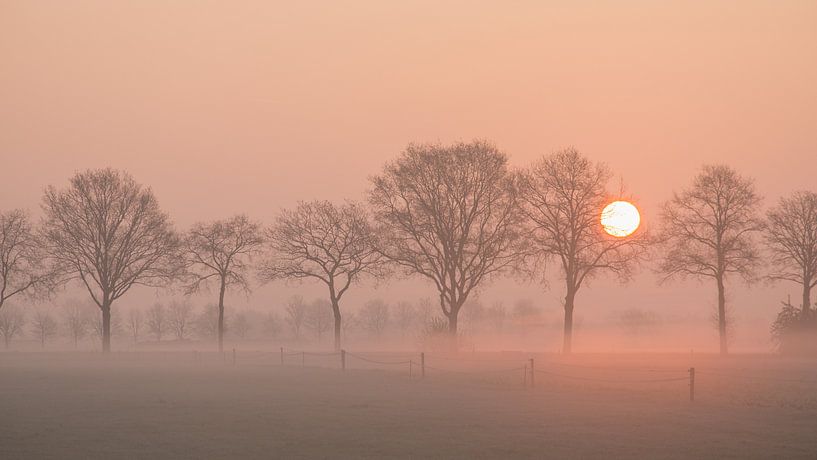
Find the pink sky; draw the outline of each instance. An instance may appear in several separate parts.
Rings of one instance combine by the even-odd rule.
[[[63,184],[76,169],[111,166],[128,170],[141,182],[151,185],[181,229],[198,220],[221,218],[240,211],[269,223],[279,208],[301,199],[361,198],[373,173],[411,141],[447,141],[480,137],[494,140],[519,166],[563,146],[574,145],[593,158],[609,163],[640,201],[649,226],[657,205],[689,180],[703,162],[724,162],[755,178],[768,204],[793,189],[817,189],[817,3],[801,1],[643,2],[311,2],[108,2],[0,2],[0,209],[23,207],[36,212],[44,185]],[[576,313],[589,315],[634,305],[665,312],[708,311],[715,288],[688,282],[658,289],[647,273],[623,288],[602,280],[580,297]],[[779,285],[732,292],[736,310],[751,318],[770,318],[790,286]],[[522,286],[521,291],[550,305],[558,302],[562,288],[555,279],[544,295],[536,286]],[[273,286],[260,290],[250,302],[276,302],[284,288]],[[500,283],[483,295],[500,297],[512,284]],[[358,292],[358,298],[392,295],[381,287],[378,293]]]

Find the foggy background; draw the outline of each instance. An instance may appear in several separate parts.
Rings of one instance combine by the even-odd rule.
[[[816,188],[817,178],[817,4],[808,2],[645,2],[622,5],[611,2],[410,2],[289,3],[263,2],[0,2],[0,209],[29,208],[37,219],[44,186],[63,185],[76,170],[109,166],[129,171],[138,182],[151,186],[180,231],[194,223],[243,213],[268,225],[280,209],[310,199],[363,199],[369,179],[411,142],[489,139],[510,155],[512,166],[522,167],[544,154],[572,144],[592,159],[607,162],[636,197],[646,229],[655,224],[659,204],[688,184],[702,163],[726,163],[756,180],[766,207],[791,190]],[[627,286],[602,277],[577,296],[576,351],[627,346],[616,316],[632,308],[654,313],[663,326],[646,344],[655,349],[717,348],[717,333],[708,320],[716,302],[715,283],[675,282],[659,288],[647,264]],[[736,324],[733,350],[770,350],[769,327],[787,293],[798,294],[791,284],[745,286],[733,279],[726,290]],[[549,287],[501,279],[480,291],[480,300],[487,306],[501,300],[509,310],[519,300],[529,299],[556,325],[530,346],[559,348],[562,289],[555,267],[549,271]],[[321,285],[276,283],[256,289],[249,298],[234,292],[227,297],[227,315],[245,308],[282,313],[285,299],[298,292],[308,301],[327,296]],[[417,279],[351,288],[340,308],[354,311],[374,297],[392,303],[435,297],[432,287]],[[113,306],[116,311],[155,302],[156,290],[133,290]],[[212,292],[191,300],[198,307],[215,298]],[[88,294],[70,290],[55,301]],[[172,294],[159,291],[161,301]]]

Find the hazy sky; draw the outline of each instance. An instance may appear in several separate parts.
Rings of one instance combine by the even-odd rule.
[[[221,218],[241,211],[268,223],[281,206],[290,206],[300,199],[362,198],[369,177],[411,141],[448,141],[481,137],[495,141],[520,166],[559,147],[573,145],[593,158],[609,163],[640,201],[648,227],[659,203],[688,181],[704,162],[724,162],[755,178],[769,205],[788,190],[817,188],[817,1],[619,2],[610,1],[428,2],[116,1],[0,1],[0,210],[23,206],[37,213],[43,186],[63,183],[77,169],[110,166],[125,169],[152,188],[181,229],[198,220]],[[674,314],[696,311],[705,316],[714,303],[714,287],[680,282],[660,291],[645,274],[624,288],[602,281],[578,298],[577,316],[634,306]],[[776,285],[729,297],[748,318],[771,318],[789,286]],[[554,279],[546,294],[529,285],[520,291],[550,304],[558,303],[562,288]],[[255,299],[277,299],[281,294],[275,286],[260,290]],[[502,296],[510,283],[501,283],[484,296]]]

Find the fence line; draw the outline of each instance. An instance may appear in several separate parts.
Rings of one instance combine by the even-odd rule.
[[[663,382],[686,381],[690,380],[688,376],[681,377],[654,379],[602,379],[589,377],[573,376],[540,370],[536,369],[535,373],[555,376],[558,377],[571,379],[597,382],[604,383],[650,383]]]
[[[363,361],[376,364],[387,365],[401,365],[410,364],[413,360],[399,361],[379,361],[366,358],[350,352],[344,353],[348,356],[351,356]]]
[[[336,352],[311,352],[280,347],[280,365],[287,365],[285,356],[300,356],[300,366],[306,366],[307,357],[324,358],[338,358],[337,367],[346,372],[348,365],[348,359],[352,358],[370,364],[384,366],[408,366],[408,375],[413,380],[416,376],[415,370],[419,370],[419,379],[425,378],[427,371],[464,376],[480,376],[522,373],[522,386],[536,388],[535,375],[540,375],[572,380],[613,384],[640,384],[663,383],[687,381],[689,385],[689,400],[694,401],[695,369],[680,370],[647,368],[617,368],[609,366],[589,366],[542,360],[535,364],[535,358],[513,358],[509,359],[493,358],[483,359],[468,357],[462,359],[452,356],[428,354],[424,352],[414,353],[401,353],[351,352],[344,350]],[[622,372],[673,373],[677,376],[663,378],[625,379],[573,375],[542,369],[551,366],[561,366],[608,372],[613,371]],[[490,369],[456,369],[426,365],[427,359],[451,362],[458,361],[469,363],[510,362],[518,362],[521,366]],[[383,356],[419,356],[419,360],[411,359],[392,360],[388,359],[377,359],[376,355]],[[323,358],[318,366],[325,367],[328,362]],[[681,372],[686,372],[684,376],[677,375]],[[317,365],[313,360],[312,365]]]

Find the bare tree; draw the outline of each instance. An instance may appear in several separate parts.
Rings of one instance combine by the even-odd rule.
[[[520,220],[517,205],[517,191],[513,177],[508,173],[507,156],[490,143],[481,140],[445,146],[434,144],[410,144],[395,162],[387,164],[381,174],[373,178],[369,200],[375,211],[376,220],[382,224],[380,252],[408,275],[418,275],[432,281],[438,290],[440,306],[448,322],[449,336],[456,338],[459,311],[472,292],[491,277],[517,265],[523,256],[519,228]]]
[[[309,304],[306,309],[306,314],[304,320],[304,324],[307,328],[311,329],[318,341],[322,339],[323,334],[329,330],[332,322],[332,308],[326,300],[317,299]]]
[[[44,267],[43,262],[42,246],[26,212],[18,209],[6,212],[0,212],[0,309],[2,309],[7,300],[19,294],[30,293],[47,282],[51,280],[51,274]]]
[[[492,325],[495,332],[500,332],[503,330],[507,316],[507,313],[504,305],[502,302],[498,301],[488,308],[486,312],[486,318]]]
[[[174,335],[177,340],[185,340],[189,332],[190,324],[193,319],[193,305],[186,301],[174,301],[169,304],[167,315],[167,325]]]
[[[47,252],[61,272],[64,281],[79,279],[102,312],[102,348],[105,353],[110,352],[111,322],[111,306],[135,285],[157,286],[165,284],[178,274],[177,237],[166,214],[162,212],[151,190],[138,184],[126,173],[110,169],[84,171],[75,175],[66,189],[47,188],[43,199],[44,229]]]
[[[716,280],[718,295],[718,327],[720,339],[720,352],[725,355],[728,351],[728,330],[725,285],[728,275],[738,275],[748,282],[754,279],[759,256],[754,237],[763,225],[757,213],[761,199],[756,191],[753,180],[741,176],[729,166],[712,166],[706,165],[695,178],[691,187],[675,194],[663,207],[660,240],[664,248],[664,255],[659,267],[666,279],[677,276],[682,277],[709,278]]]
[[[375,299],[367,302],[359,312],[358,315],[363,326],[373,337],[380,337],[388,324],[390,313],[389,305],[380,299]]]
[[[58,331],[58,324],[53,315],[50,309],[44,308],[38,308],[35,311],[30,323],[31,323],[31,332],[41,341],[41,348],[44,348],[47,340],[56,335]]]
[[[306,306],[301,296],[293,296],[288,301],[285,309],[286,315],[286,321],[292,330],[295,339],[299,339],[301,335],[301,331],[304,324],[306,313]]]
[[[147,312],[146,324],[149,330],[153,335],[156,341],[160,342],[167,327],[167,320],[165,308],[163,304],[156,302]]]
[[[195,319],[195,325],[196,333],[201,337],[207,339],[217,339],[220,334],[227,331],[228,323],[226,316],[220,316],[220,310],[217,304],[209,304],[203,306],[201,311]]]
[[[3,337],[6,349],[8,348],[13,338],[21,332],[25,323],[25,316],[23,310],[16,306],[9,306],[0,311],[0,333]]]
[[[141,309],[135,308],[131,308],[128,313],[128,328],[131,333],[134,343],[138,343],[139,338],[142,327],[144,323],[144,319],[143,314]]]
[[[400,332],[401,336],[405,336],[406,332],[410,330],[416,319],[416,310],[413,304],[409,302],[402,301],[397,303],[394,313],[394,317],[395,323]]]
[[[340,303],[342,298],[352,284],[366,274],[378,276],[381,265],[381,258],[375,249],[374,235],[366,213],[360,205],[348,202],[338,207],[327,201],[300,202],[294,210],[283,210],[272,227],[267,231],[270,253],[263,265],[259,277],[265,281],[280,279],[310,279],[319,280],[327,286],[332,310],[334,314],[334,348],[339,351],[341,344],[341,318]]]
[[[262,332],[268,337],[273,338],[278,337],[281,329],[280,319],[275,311],[268,311],[263,320],[262,327]]]
[[[198,291],[203,284],[211,280],[217,284],[219,294],[217,306],[218,310],[218,326],[217,334],[219,351],[223,351],[224,323],[224,300],[227,288],[238,287],[249,292],[249,283],[247,277],[252,256],[258,251],[263,241],[260,224],[250,221],[246,215],[239,215],[226,220],[222,220],[209,223],[196,223],[185,238],[185,247],[186,259],[192,280],[187,287],[187,292],[191,294]]]
[[[80,340],[86,336],[90,327],[92,319],[89,309],[84,306],[79,300],[69,300],[66,304],[64,308],[63,320],[65,329],[73,341],[76,349]]]
[[[774,270],[770,275],[771,279],[790,281],[800,285],[802,289],[801,315],[804,320],[809,316],[811,304],[811,291],[817,284],[817,193],[801,191],[780,199],[778,205],[767,213],[767,228],[765,232],[766,243],[771,253]]]
[[[251,327],[251,323],[247,313],[242,311],[235,315],[233,320],[231,329],[236,336],[241,339],[246,339]]]
[[[645,247],[646,235],[640,231],[626,237],[611,236],[604,231],[600,221],[602,210],[612,198],[606,187],[612,175],[606,165],[593,162],[571,147],[542,158],[522,174],[521,185],[521,206],[529,224],[532,247],[546,259],[557,259],[565,285],[564,314],[563,353],[572,352],[573,320],[576,296],[582,286],[595,276],[606,272],[613,273],[623,280],[628,279],[634,266]]]

